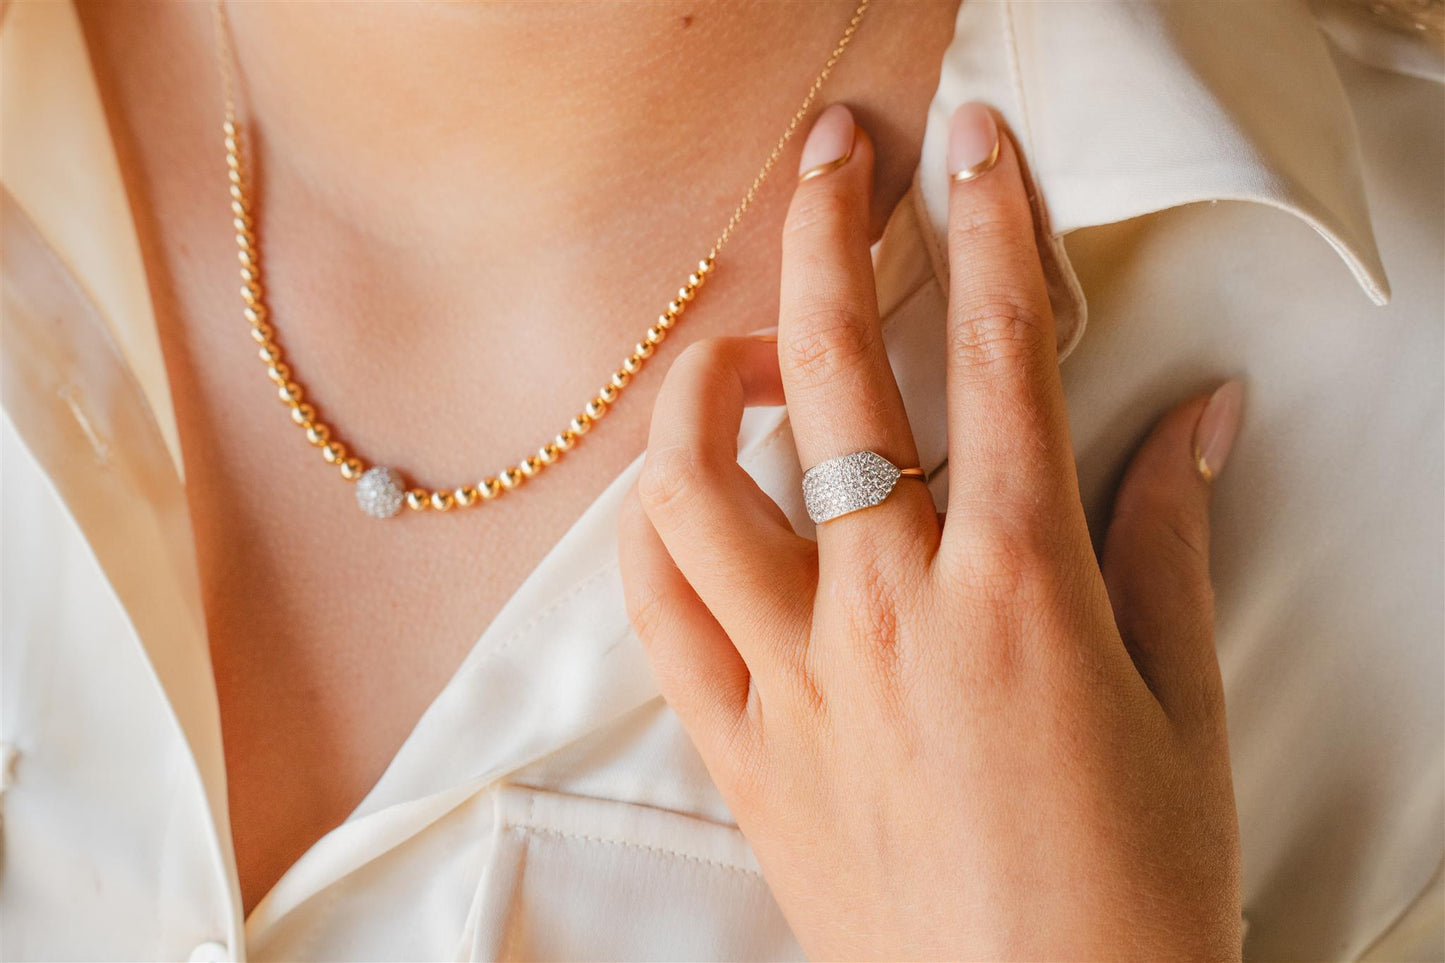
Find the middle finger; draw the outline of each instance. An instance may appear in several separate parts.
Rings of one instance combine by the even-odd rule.
[[[904,469],[918,467],[918,455],[903,403],[883,344],[870,250],[869,217],[873,156],[871,142],[844,105],[832,105],[817,119],[804,149],[800,177],[784,226],[779,325],[780,366],[797,450],[805,470],[825,460],[869,449]],[[905,477],[881,504],[821,524],[817,534],[825,565],[832,543],[849,559],[859,550],[878,551],[881,542],[927,546],[936,539],[938,523],[927,487]]]

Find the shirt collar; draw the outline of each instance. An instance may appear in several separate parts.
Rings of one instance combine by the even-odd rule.
[[[171,397],[134,220],[78,16],[71,3],[9,3],[0,24],[0,112],[7,134],[0,156],[0,182],[99,309],[127,365],[138,382],[178,474],[183,471]],[[6,274],[5,283],[23,284],[26,279]]]
[[[1371,300],[1384,305],[1390,294],[1370,222],[1354,121],[1324,37],[1304,3],[1204,3],[1079,1],[1074,3],[964,2],[929,117],[917,184],[938,245],[945,236],[948,184],[943,167],[948,120],[958,103],[980,99],[997,107],[1022,145],[1056,236],[1197,202],[1234,201],[1262,203],[1295,215],[1332,247]],[[1065,310],[1059,319],[1066,350],[1081,335],[1083,323],[1070,324]]]

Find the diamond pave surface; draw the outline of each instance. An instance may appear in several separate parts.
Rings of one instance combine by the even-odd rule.
[[[377,518],[388,518],[397,514],[403,505],[405,496],[405,486],[399,473],[389,467],[373,467],[362,474],[356,482],[355,493],[358,505],[365,514]]]
[[[807,513],[816,525],[848,513],[879,504],[888,496],[901,476],[900,469],[878,454],[865,450],[825,461],[808,470],[801,479]]]

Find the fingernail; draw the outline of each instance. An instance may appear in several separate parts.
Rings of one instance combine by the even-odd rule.
[[[833,104],[823,111],[814,123],[803,148],[799,169],[799,180],[804,181],[829,172],[842,166],[851,155],[855,137],[855,122],[849,109],[842,104]]]
[[[1244,394],[1243,383],[1237,379],[1225,382],[1211,396],[1195,430],[1194,454],[1197,470],[1206,481],[1212,481],[1223,469],[1238,432],[1242,417]]]
[[[959,106],[953,115],[948,146],[948,170],[951,177],[959,181],[971,180],[991,169],[998,157],[1000,144],[998,128],[992,112],[983,103],[971,102]]]
[[[749,333],[747,337],[767,343],[776,343],[778,339],[777,334],[778,329],[776,325],[771,327],[763,328]]]

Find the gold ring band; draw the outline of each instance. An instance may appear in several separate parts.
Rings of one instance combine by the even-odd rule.
[[[925,470],[920,467],[901,469],[899,473],[901,478],[913,478],[927,482],[927,476]]]
[[[813,167],[799,175],[798,184],[824,175],[844,166],[851,158],[856,140],[856,130],[854,140],[850,142],[848,149],[842,156],[834,160]]]
[[[951,175],[953,181],[960,183],[973,180],[985,174],[995,166],[999,158],[1001,139],[996,137],[991,151],[988,157],[978,163],[963,169]]]

